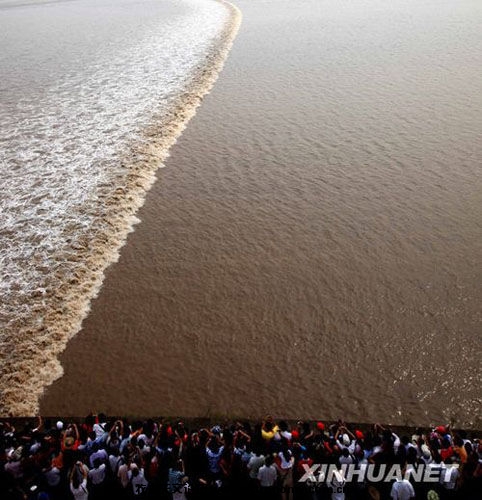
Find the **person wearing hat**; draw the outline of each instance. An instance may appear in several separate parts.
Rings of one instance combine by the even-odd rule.
[[[356,431],[355,429],[355,436],[358,441],[363,441],[364,439],[364,435],[362,431],[357,429]]]
[[[69,425],[62,439],[61,448],[64,453],[66,450],[73,451],[77,450],[81,443],[78,429],[76,424],[71,424],[73,425]]]
[[[324,433],[325,429],[325,426],[323,422],[319,421],[316,423],[316,427],[317,429],[320,433]]]
[[[353,454],[355,450],[356,439],[354,435],[344,426],[340,426],[337,431],[335,435],[335,441],[338,446],[340,450],[347,448],[350,454]],[[341,435],[341,440],[340,438]]]

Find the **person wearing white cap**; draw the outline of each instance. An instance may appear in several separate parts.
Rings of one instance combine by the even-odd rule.
[[[63,430],[64,425],[62,421],[60,419],[58,422],[57,420],[56,426],[57,430],[61,431],[62,430]]]
[[[336,443],[341,450],[348,449],[349,454],[353,454],[355,450],[356,443],[356,439],[354,435],[344,426],[340,426],[336,432],[335,437]],[[341,439],[339,438],[341,434]]]

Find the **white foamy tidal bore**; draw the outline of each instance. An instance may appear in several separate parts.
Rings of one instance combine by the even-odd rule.
[[[28,364],[29,352],[57,342],[47,331],[40,347],[38,339],[30,346],[27,334],[38,335],[56,289],[70,279],[75,282],[79,268],[85,265],[81,256],[92,237],[91,231],[103,216],[102,200],[121,187],[129,168],[129,155],[135,155],[135,146],[141,148],[149,141],[144,132],[153,120],[169,114],[171,107],[189,87],[193,74],[207,63],[208,57],[231,13],[225,6],[213,0],[78,0],[55,2],[0,1],[0,8],[0,125],[0,331],[0,369],[14,385],[22,383],[22,377],[38,376],[38,366]],[[24,331],[17,344],[15,334]],[[20,413],[32,410],[28,404]]]

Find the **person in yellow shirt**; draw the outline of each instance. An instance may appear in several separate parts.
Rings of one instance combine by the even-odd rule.
[[[271,416],[267,416],[263,423],[261,431],[262,438],[266,441],[269,442],[274,438],[275,434],[279,431],[279,427],[275,424],[272,417]]]

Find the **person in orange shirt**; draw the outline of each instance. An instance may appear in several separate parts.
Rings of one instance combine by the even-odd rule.
[[[464,442],[463,441],[459,436],[455,436],[454,439],[454,444],[453,448],[455,453],[457,454],[459,458],[461,463],[464,464],[467,462],[467,452],[464,446]]]

